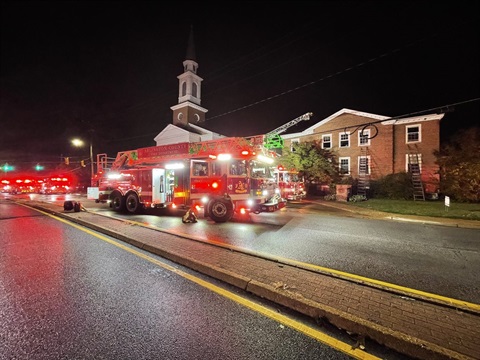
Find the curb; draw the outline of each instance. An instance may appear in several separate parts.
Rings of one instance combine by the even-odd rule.
[[[55,215],[125,242],[131,245],[162,257],[229,284],[260,297],[286,307],[317,320],[325,320],[339,328],[371,339],[387,347],[409,356],[423,359],[442,360],[453,359],[464,360],[472,358],[446,348],[437,345],[382,326],[375,323],[355,316],[327,305],[318,303],[305,298],[302,294],[286,289],[276,287],[264,282],[248,277],[184,256],[179,255],[164,249],[160,249],[143,241],[137,240],[119,233],[55,210],[40,206],[32,206],[44,211],[53,213]],[[313,271],[282,263],[282,267],[287,267],[304,271]],[[262,258],[263,261],[278,264],[275,260]],[[204,243],[205,246],[214,246],[223,248],[212,244]],[[328,276],[330,275],[316,272],[320,276]],[[144,227],[148,230],[155,231],[155,229]],[[260,258],[251,254],[244,255]],[[118,219],[112,218],[110,219],[125,222]]]

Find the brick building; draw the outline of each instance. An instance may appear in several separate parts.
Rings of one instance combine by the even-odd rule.
[[[350,176],[358,181],[358,194],[364,194],[370,180],[375,180],[387,175],[402,172],[409,172],[412,176],[415,199],[424,199],[424,193],[437,193],[439,177],[437,173],[438,167],[435,163],[434,151],[439,150],[440,142],[440,121],[445,114],[431,114],[399,119],[347,109],[344,108],[300,132],[281,135],[284,140],[285,146],[293,148],[295,143],[317,141],[321,143],[322,148],[330,150],[337,156],[340,172],[346,176]]]

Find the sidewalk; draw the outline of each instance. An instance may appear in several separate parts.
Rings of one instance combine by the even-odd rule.
[[[327,321],[339,328],[375,341],[406,355],[421,359],[480,359],[480,305],[470,304],[463,306],[442,303],[436,300],[410,296],[385,289],[375,287],[312,270],[205,243],[173,235],[157,230],[85,211],[79,212],[66,212],[56,204],[28,202],[29,205],[57,215],[111,236],[225,282],[321,321]]]
[[[480,229],[480,221],[474,220],[460,219],[433,217],[411,215],[395,214],[349,205],[349,204],[337,201],[329,201],[312,198],[305,200],[314,203],[319,204],[323,206],[344,211],[358,217],[382,219],[388,220],[405,221],[445,226]]]

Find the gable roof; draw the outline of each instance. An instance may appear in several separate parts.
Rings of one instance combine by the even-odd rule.
[[[319,127],[324,125],[334,119],[344,114],[350,114],[373,119],[377,121],[381,121],[390,119],[391,117],[380,115],[364,112],[359,111],[346,108],[344,108],[326,118],[303,130],[298,132],[287,134],[281,134],[282,138],[287,139],[295,137],[308,135],[313,134],[315,129]]]
[[[195,142],[220,138],[224,137],[223,135],[215,133],[209,130],[203,128],[199,126],[192,124],[188,124],[184,126],[169,124],[153,139],[157,145],[163,145],[174,144],[184,142]]]

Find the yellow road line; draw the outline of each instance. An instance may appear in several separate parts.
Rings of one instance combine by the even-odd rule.
[[[399,291],[403,293],[421,297],[425,299],[429,299],[436,300],[455,307],[466,309],[470,309],[480,313],[480,304],[473,303],[440,295],[419,290],[362,276],[316,265],[302,262],[296,260],[273,256],[254,251],[244,249],[234,246],[178,232],[166,230],[150,225],[130,220],[122,220],[137,225],[157,229],[163,232],[173,234],[187,238],[192,238],[196,240],[213,244],[236,251],[247,253],[283,263],[310,269],[338,276],[342,278],[351,280],[365,284],[369,284],[381,287],[386,290]],[[23,205],[29,207],[28,205]]]
[[[155,259],[148,255],[117,242],[93,231],[76,224],[70,221],[34,208],[24,205],[30,208],[73,227],[139,257],[176,274],[237,303],[252,310],[291,328],[350,356],[356,359],[371,360],[381,360],[381,359],[358,348],[353,348],[351,345],[336,339],[322,332],[261,305],[224,289],[211,283]]]

